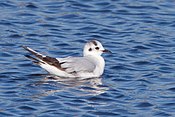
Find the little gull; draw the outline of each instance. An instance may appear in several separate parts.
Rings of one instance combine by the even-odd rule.
[[[77,78],[75,77],[86,78],[99,77],[103,74],[105,65],[105,62],[102,56],[101,57],[102,53],[106,53],[107,52],[112,53],[108,50],[104,49],[104,48],[100,42],[96,40],[91,40],[85,44],[82,57],[73,57],[59,58],[55,58],[48,56],[43,55],[28,47],[24,46],[22,46],[25,50],[29,51],[34,56],[26,55],[26,57],[30,59],[35,63],[40,66],[48,72],[53,75],[55,75],[61,77],[72,77]]]

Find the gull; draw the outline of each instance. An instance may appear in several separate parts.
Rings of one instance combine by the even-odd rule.
[[[65,58],[55,58],[48,56],[43,55],[40,53],[26,46],[22,46],[22,47],[33,55],[34,56],[29,55],[25,55],[25,56],[33,61],[33,62],[41,67],[51,74],[57,76],[61,77],[74,78],[88,78],[99,77],[103,74],[105,65],[105,63],[104,59],[101,55],[104,53],[111,53],[109,50],[105,49],[104,48],[100,42],[96,40],[93,40],[89,41],[85,44],[82,57],[74,57],[70,56]]]

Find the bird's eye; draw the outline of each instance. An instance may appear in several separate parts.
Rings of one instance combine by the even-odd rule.
[[[92,51],[92,48],[89,48],[89,51]]]
[[[97,50],[99,50],[99,47],[94,48]]]

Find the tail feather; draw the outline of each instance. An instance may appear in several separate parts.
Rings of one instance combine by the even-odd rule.
[[[59,61],[55,58],[47,56],[45,56],[28,47],[26,46],[22,46],[24,49],[28,51],[36,57],[36,58],[33,57],[29,55],[26,55],[26,57],[32,60],[33,60],[33,62],[40,65],[41,64],[50,64],[48,65],[53,66],[63,71],[65,71],[65,69],[61,67],[61,65]]]
[[[26,57],[34,61],[39,61],[39,60],[29,55],[23,55]]]
[[[38,64],[43,63],[44,65],[44,62],[40,60],[29,55],[26,55],[24,56],[32,60],[33,63]]]
[[[42,57],[46,57],[41,54],[30,48],[26,46],[22,46],[23,48],[31,53],[38,58],[42,60],[44,58]]]

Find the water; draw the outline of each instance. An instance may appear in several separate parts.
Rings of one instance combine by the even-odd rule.
[[[175,2],[172,0],[107,0],[104,1],[92,0],[36,0],[1,0],[0,3],[0,59],[0,116],[27,116],[52,117],[57,116],[94,117],[98,116],[139,117],[148,117],[175,116],[175,33]],[[26,45],[45,54],[56,57],[74,56],[78,56],[82,55],[82,49],[86,41],[95,38],[101,41],[105,47],[114,53],[104,55],[106,62],[105,72],[101,78],[81,80],[75,79],[68,80],[63,79],[55,80],[46,75],[40,75],[47,72],[33,64],[22,55],[28,54],[25,50],[21,48],[21,45]]]

